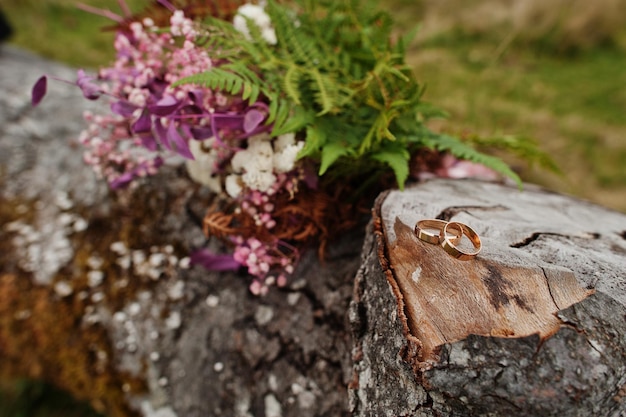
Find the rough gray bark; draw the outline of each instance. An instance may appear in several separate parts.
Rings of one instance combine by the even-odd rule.
[[[109,416],[143,415],[148,416],[336,416],[348,414],[347,386],[351,373],[350,353],[351,343],[346,316],[364,233],[360,230],[331,245],[325,263],[319,263],[313,249],[302,261],[289,286],[261,298],[250,295],[245,274],[211,273],[199,267],[186,269],[186,255],[205,241],[195,215],[201,216],[211,196],[188,179],[184,171],[172,166],[134,190],[111,194],[82,161],[82,151],[75,139],[83,128],[82,109],[104,107],[106,103],[88,103],[77,88],[52,81],[47,99],[35,110],[30,105],[29,89],[43,72],[73,81],[74,71],[7,47],[0,55],[0,225],[0,378],[31,377],[47,380],[86,400]]]
[[[591,204],[528,186],[521,192],[509,186],[472,181],[433,180],[402,191],[393,191],[381,196],[374,211],[373,234],[367,236],[362,267],[358,273],[350,316],[355,334],[355,365],[349,400],[354,415],[363,416],[615,416],[626,415],[624,397],[626,378],[626,216]],[[464,262],[453,259],[437,246],[422,242],[411,231],[417,219],[436,218],[466,222],[483,237],[483,252],[474,260]]]

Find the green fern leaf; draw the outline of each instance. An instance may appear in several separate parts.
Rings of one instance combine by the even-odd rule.
[[[337,142],[327,143],[322,149],[319,173],[320,176],[324,174],[332,164],[336,162],[340,157],[345,156],[350,154],[351,149],[347,147],[341,143]]]
[[[315,68],[314,68],[306,73],[310,78],[310,88],[314,91],[315,101],[322,109],[316,114],[319,116],[323,115],[332,111],[337,103],[334,98],[333,90],[334,84],[330,76],[323,74]]]
[[[294,101],[295,104],[300,105],[302,104],[301,99],[301,95],[299,89],[299,83],[301,79],[301,73],[298,67],[292,64],[286,70],[282,85],[283,89],[287,95],[287,97]]]
[[[327,137],[326,132],[322,129],[315,126],[309,125],[306,129],[306,133],[305,144],[302,150],[299,152],[298,157],[300,159],[304,157],[313,157],[317,156],[321,148],[325,146],[327,141]]]
[[[297,132],[301,130],[310,124],[314,121],[314,114],[311,112],[300,106],[297,106],[291,111],[289,116],[282,125],[275,124],[274,128],[271,132],[273,136],[279,136],[283,134],[293,132]]]
[[[409,166],[410,154],[404,147],[394,146],[396,147],[389,147],[376,153],[372,154],[371,158],[379,162],[387,164],[393,171],[399,188],[402,190],[409,175]]]
[[[458,158],[468,160],[485,166],[514,180],[520,189],[522,188],[522,180],[506,163],[499,158],[484,154],[480,152],[456,138],[448,135],[438,135],[431,132],[429,136],[423,141],[424,145],[440,151],[447,151]]]

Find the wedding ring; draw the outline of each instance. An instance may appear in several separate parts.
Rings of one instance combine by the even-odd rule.
[[[455,258],[463,261],[472,259],[474,257],[479,253],[482,247],[481,239],[473,229],[463,223],[455,222],[450,222],[445,224],[440,233],[440,237],[442,242],[441,245],[446,252]],[[472,243],[476,251],[470,252],[464,251],[455,246],[456,241],[453,243],[449,236],[449,229],[458,231],[460,234],[452,236],[459,236],[460,241],[463,235],[467,236]]]
[[[440,244],[442,241],[442,233],[444,228],[448,222],[443,220],[433,219],[426,220],[421,220],[416,223],[415,228],[415,233],[420,240],[433,244]],[[463,232],[459,229],[459,234],[455,235],[450,235],[449,238],[451,242],[456,243],[460,242]],[[440,233],[435,234],[425,231],[425,229],[431,229],[438,230]]]

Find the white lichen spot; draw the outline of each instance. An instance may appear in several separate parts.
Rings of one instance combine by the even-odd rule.
[[[120,241],[116,241],[110,245],[110,250],[118,255],[124,255],[128,254],[128,249],[125,243]]]
[[[274,395],[270,393],[264,397],[265,415],[267,417],[282,417],[282,409],[281,405]]]
[[[177,417],[177,415],[171,407],[167,406],[160,407],[155,409],[151,403],[147,400],[142,401],[140,406],[143,417]]]
[[[161,253],[152,253],[149,258],[148,263],[153,267],[157,267],[162,266],[166,258],[165,254]]]
[[[205,301],[208,306],[214,308],[212,307],[217,307],[219,303],[219,297],[215,295],[208,295]]]
[[[141,305],[137,302],[133,302],[128,305],[127,309],[130,316],[136,316],[140,313],[141,309]]]
[[[468,366],[469,362],[471,358],[470,353],[466,350],[453,344],[451,348],[448,360],[450,364],[455,365],[464,366],[462,367]]]
[[[68,226],[72,224],[74,221],[74,215],[73,215],[69,213],[61,213],[58,217],[58,221],[60,225],[64,226]]]
[[[176,311],[174,311],[170,313],[170,314],[165,320],[166,327],[172,330],[178,329],[181,325],[182,324],[182,320],[180,312]]]
[[[274,313],[272,308],[268,306],[264,305],[259,305],[255,313],[255,320],[259,326],[263,326],[271,321]]]
[[[122,311],[119,311],[113,314],[113,318],[116,322],[120,323],[124,323],[122,322],[126,321],[127,317],[126,313]]]
[[[177,281],[176,281],[169,287],[167,291],[168,297],[172,300],[179,300],[183,298],[184,294],[184,282],[180,280],[179,280]]]
[[[295,395],[297,395],[303,392],[304,391],[304,387],[301,385],[297,383],[292,383],[291,388],[292,393]]]
[[[32,313],[30,310],[26,309],[22,310],[20,310],[15,312],[14,314],[14,318],[17,320],[25,320],[31,317]]]
[[[81,217],[77,216],[73,224],[72,228],[74,232],[78,233],[83,231],[87,229],[88,225],[87,221]]]
[[[92,270],[87,273],[87,276],[88,286],[92,288],[99,286],[103,281],[105,276],[104,272],[100,270]]]
[[[314,393],[310,391],[306,390],[297,395],[298,404],[301,409],[312,409],[316,402],[316,398]]]
[[[66,297],[72,294],[73,293],[73,289],[71,285],[68,282],[64,281],[57,281],[59,282],[55,283],[54,288],[55,293],[61,297]]]
[[[224,364],[221,362],[216,362],[213,366],[214,371],[218,373],[222,372],[224,369]]]
[[[157,352],[155,351],[150,353],[150,360],[154,362],[158,361],[160,358],[160,354]]]
[[[72,201],[69,197],[68,193],[61,191],[60,191],[56,193],[55,198],[55,205],[62,210],[67,210],[71,209],[74,205]]]
[[[422,271],[422,268],[418,266],[414,271],[412,274],[411,279],[414,281],[412,282],[418,283],[420,279]]]
[[[184,257],[179,260],[178,265],[181,269],[189,269],[191,262],[189,257]]]
[[[275,374],[270,374],[268,378],[268,387],[269,387],[271,391],[277,391],[278,389],[278,380]]]
[[[105,296],[104,293],[100,292],[95,292],[97,293],[92,294],[91,299],[92,302],[97,303],[98,303],[104,300]]]
[[[301,293],[297,292],[292,292],[287,295],[287,301],[290,306],[295,306],[298,302],[301,296]]]
[[[158,384],[163,387],[168,385],[169,382],[167,378],[166,377],[162,377],[158,379]]]
[[[96,254],[91,254],[87,259],[87,265],[92,269],[100,269],[103,265],[104,261],[100,256]]]

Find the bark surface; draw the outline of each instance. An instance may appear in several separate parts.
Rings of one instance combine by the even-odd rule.
[[[527,185],[523,191],[504,185],[466,180],[433,180],[402,191],[392,191],[380,196],[374,209],[373,234],[367,234],[364,261],[357,278],[350,315],[355,333],[355,370],[351,393],[351,408],[357,416],[501,416],[512,415],[539,416],[617,416],[626,414],[626,405],[623,400],[626,378],[626,215]],[[483,250],[474,260],[462,261],[450,257],[441,247],[418,240],[413,231],[416,221],[430,218],[459,221],[471,226],[482,238]]]

